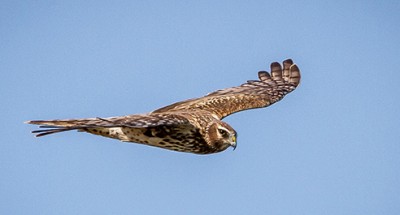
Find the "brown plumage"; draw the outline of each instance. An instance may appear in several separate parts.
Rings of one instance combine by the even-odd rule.
[[[38,120],[30,121],[26,123],[41,125],[42,130],[33,131],[38,137],[63,131],[76,130],[121,140],[127,142],[134,142],[159,147],[176,151],[200,154],[208,154],[222,151],[231,146],[236,148],[236,131],[221,119],[235,112],[256,108],[266,107],[280,100],[297,87],[300,81],[300,72],[298,68],[289,58],[283,62],[283,67],[277,62],[271,63],[271,74],[264,71],[258,72],[259,80],[249,81],[239,86],[215,91],[201,98],[191,99],[175,103],[146,114],[130,115],[120,117],[55,120]]]

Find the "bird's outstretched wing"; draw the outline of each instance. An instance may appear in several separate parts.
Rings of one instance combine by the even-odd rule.
[[[252,80],[239,86],[220,90],[211,93],[201,98],[191,99],[175,103],[151,112],[154,113],[160,113],[173,111],[190,110],[194,110],[199,109],[208,111],[214,114],[221,119],[233,113],[249,109],[266,107],[282,99],[287,94],[294,90],[298,85],[300,81],[300,69],[295,65],[291,59],[288,59],[283,62],[283,67],[278,63],[274,61],[271,65],[271,72],[262,71],[258,72],[259,80]]]

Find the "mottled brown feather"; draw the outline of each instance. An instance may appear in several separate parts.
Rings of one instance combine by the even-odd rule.
[[[271,75],[264,71],[258,72],[259,80],[252,80],[239,86],[215,91],[201,98],[191,99],[175,103],[153,111],[153,113],[161,113],[169,111],[188,110],[207,110],[221,119],[233,113],[249,109],[266,107],[282,99],[287,94],[294,90],[298,85],[300,81],[300,73],[299,68],[295,65],[291,59],[283,61],[283,70],[279,63],[275,62],[271,64]]]

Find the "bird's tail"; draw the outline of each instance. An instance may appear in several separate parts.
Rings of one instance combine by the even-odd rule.
[[[36,137],[39,137],[51,134],[72,130],[88,128],[94,127],[98,127],[99,122],[101,122],[105,120],[106,119],[98,118],[87,118],[83,119],[75,119],[53,120],[38,120],[28,121],[24,123],[40,125],[41,126],[39,127],[44,129],[36,130],[32,131],[32,133],[36,133]]]

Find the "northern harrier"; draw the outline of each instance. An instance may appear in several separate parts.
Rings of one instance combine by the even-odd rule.
[[[283,67],[277,62],[271,63],[271,72],[260,71],[258,74],[259,80],[253,80],[236,87],[219,90],[200,98],[191,99],[175,103],[146,114],[129,115],[119,117],[52,120],[40,120],[28,121],[27,123],[40,125],[43,130],[32,131],[38,137],[64,131],[75,130],[117,139],[126,142],[134,142],[176,151],[200,154],[208,154],[220,152],[231,146],[235,149],[237,133],[231,126],[220,120],[233,113],[249,109],[266,107],[280,100],[297,87],[300,81],[300,71],[291,59],[283,61]]]

